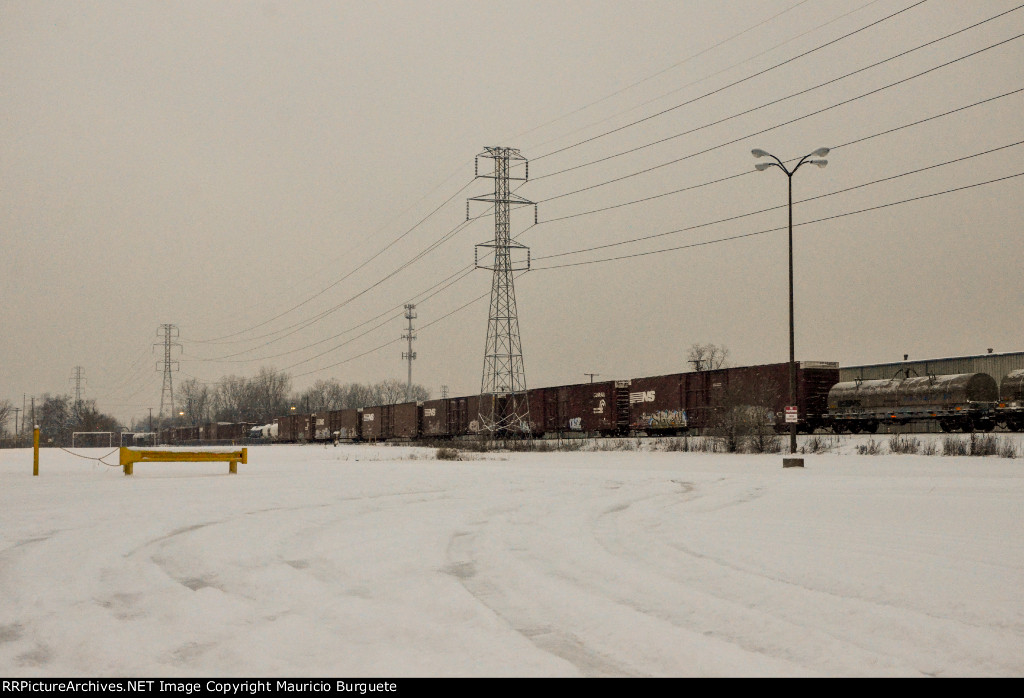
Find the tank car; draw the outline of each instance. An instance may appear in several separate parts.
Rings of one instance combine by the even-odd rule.
[[[828,393],[828,415],[835,432],[875,432],[880,424],[904,424],[929,420],[936,420],[944,431],[969,430],[974,429],[990,431],[995,427],[995,408],[998,397],[998,390],[995,380],[986,373],[894,377],[890,379],[858,380],[841,382],[834,385]]]
[[[1002,380],[999,390],[999,402],[997,410],[997,421],[1003,426],[1012,431],[1024,431],[1024,369],[1017,369],[1007,374]]]

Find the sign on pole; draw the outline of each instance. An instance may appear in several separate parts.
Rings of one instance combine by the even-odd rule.
[[[798,408],[795,406],[785,406],[785,419],[786,423],[798,423]]]

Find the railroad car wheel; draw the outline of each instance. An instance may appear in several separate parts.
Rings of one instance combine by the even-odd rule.
[[[980,431],[989,432],[993,431],[995,427],[995,423],[993,421],[986,419],[977,419],[974,423],[975,428]]]
[[[849,423],[849,431],[854,434],[857,434],[861,432],[861,423],[854,421]]]
[[[867,433],[877,433],[879,426],[879,422],[874,420],[867,422],[864,426],[864,431]]]

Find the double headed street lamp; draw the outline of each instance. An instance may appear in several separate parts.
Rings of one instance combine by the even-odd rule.
[[[788,212],[789,216],[788,231],[789,288],[789,405],[795,407],[797,403],[796,396],[796,372],[794,338],[794,295],[793,272],[793,212],[792,179],[794,173],[804,164],[813,164],[823,168],[828,164],[827,160],[816,160],[810,158],[824,158],[828,153],[830,148],[822,147],[801,158],[792,169],[788,169],[779,158],[761,149],[755,149],[751,151],[755,158],[770,157],[774,162],[756,163],[755,168],[760,172],[772,167],[777,167],[788,176]],[[797,425],[795,421],[790,423],[790,454],[796,454],[796,435]]]

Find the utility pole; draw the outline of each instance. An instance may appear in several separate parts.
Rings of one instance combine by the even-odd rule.
[[[408,371],[406,397],[407,402],[412,402],[412,362],[416,357],[416,353],[412,351],[412,342],[417,338],[413,333],[413,326],[412,321],[418,317],[415,311],[415,304],[405,304],[405,317],[408,321],[408,329],[407,334],[403,334],[402,339],[408,340],[408,351],[402,353],[402,358],[408,361]]]
[[[162,336],[164,340],[160,343],[155,343],[153,347],[162,346],[164,350],[164,359],[157,362],[157,369],[163,371],[163,384],[161,394],[161,400],[158,421],[162,421],[164,413],[164,406],[166,402],[169,406],[169,415],[174,416],[174,403],[172,377],[172,372],[178,370],[178,362],[172,360],[172,347],[181,348],[181,343],[171,341],[179,336],[179,331],[176,325],[170,324],[162,324],[157,332],[157,336]],[[152,423],[149,430],[152,431]]]
[[[441,398],[446,400],[449,396],[449,386],[447,385],[442,385],[441,388]]]
[[[528,181],[528,162],[517,149],[505,147],[487,147],[475,160],[475,176],[494,179],[494,194],[487,196],[473,197],[467,200],[467,221],[469,217],[469,200],[493,203],[495,224],[493,241],[475,246],[476,267],[493,270],[491,296],[481,389],[479,416],[481,427],[493,437],[504,434],[522,434],[529,431],[529,407],[514,288],[514,272],[530,270],[529,249],[510,238],[510,205],[532,205],[536,216],[536,204],[510,192],[510,181]],[[479,175],[479,161],[481,157],[493,160],[493,173]],[[524,165],[523,177],[511,177],[510,166],[513,162]],[[493,261],[489,264],[480,262],[481,249],[488,255],[493,254]]]
[[[20,432],[18,426],[18,414],[23,410],[20,408],[16,408],[15,406],[14,410],[15,414],[15,429],[16,443],[20,443]]]
[[[593,373],[584,373],[584,375],[586,375],[590,377],[590,383],[593,384],[595,376],[599,376],[601,374]]]

